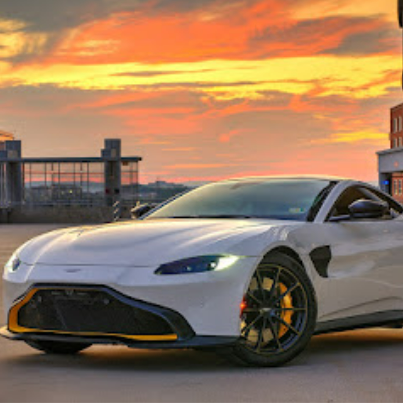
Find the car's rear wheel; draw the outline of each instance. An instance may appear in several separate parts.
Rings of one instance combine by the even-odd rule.
[[[29,346],[33,348],[44,352],[48,354],[71,355],[75,354],[91,346],[91,344],[77,343],[70,343],[40,340],[26,340],[26,342]]]
[[[227,355],[239,362],[247,365],[262,366],[278,366],[286,363],[299,354],[306,346],[314,332],[317,312],[314,290],[309,278],[304,269],[297,261],[284,254],[275,253],[268,256],[261,262],[253,276],[243,302],[241,313],[241,336],[236,345],[227,351]]]

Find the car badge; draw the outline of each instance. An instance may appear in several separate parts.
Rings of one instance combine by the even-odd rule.
[[[81,269],[72,268],[70,269],[65,269],[65,272],[70,273],[76,273],[81,271]]]

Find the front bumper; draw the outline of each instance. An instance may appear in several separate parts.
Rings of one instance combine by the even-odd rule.
[[[73,336],[108,337],[138,341],[167,341],[186,340],[194,336],[194,332],[185,319],[178,313],[169,309],[130,298],[116,291],[104,286],[87,285],[37,284],[29,288],[25,294],[15,301],[8,314],[8,330],[13,333],[18,334],[37,333]]]
[[[103,285],[129,298],[156,305],[173,311],[184,317],[197,336],[228,336],[239,337],[240,319],[240,304],[259,259],[252,257],[246,257],[241,259],[229,269],[216,272],[211,272],[183,275],[159,276],[155,275],[155,267],[80,266],[74,265],[57,266],[37,264],[30,266],[23,264],[15,273],[5,272],[3,279],[4,291],[4,304],[6,312],[10,311],[15,302],[31,288],[37,284],[84,285]]]
[[[48,340],[75,343],[104,344],[121,344],[136,348],[187,348],[191,347],[227,345],[236,341],[235,337],[222,337],[196,336],[193,330],[184,318],[178,313],[169,309],[129,298],[110,288],[103,286],[87,285],[37,284],[32,286],[29,290],[14,303],[9,312],[8,319],[8,327],[0,328],[0,336],[15,340]]]

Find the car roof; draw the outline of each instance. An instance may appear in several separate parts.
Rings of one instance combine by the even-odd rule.
[[[297,180],[322,180],[334,182],[342,182],[340,181],[346,182],[355,181],[352,179],[333,176],[315,175],[272,175],[268,176],[252,176],[244,177],[228,178],[219,182],[234,181],[255,181],[257,180],[262,181],[274,179]]]

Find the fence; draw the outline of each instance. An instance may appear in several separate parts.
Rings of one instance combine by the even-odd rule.
[[[36,213],[50,216],[60,214],[83,216],[97,214],[102,217],[105,213],[112,217],[114,203],[118,201],[126,210],[137,203],[139,196],[138,174],[141,157],[121,157],[121,139],[106,139],[100,157],[67,157],[23,158],[21,151],[21,141],[14,140],[0,143],[0,203],[1,213],[9,213],[13,220],[17,215],[23,216],[29,214],[33,217]]]
[[[90,222],[106,220],[116,220],[123,216],[128,218],[130,210],[138,201],[138,161],[103,161],[97,158],[86,160],[40,160],[0,161],[0,222],[11,220],[18,222],[34,222],[36,217],[41,222],[60,222],[56,220],[66,222]],[[114,164],[114,169],[110,169],[109,164]]]
[[[104,203],[105,194],[104,185],[104,168],[102,163],[80,161],[82,162],[47,162],[23,163],[23,203],[33,205],[99,205]]]

